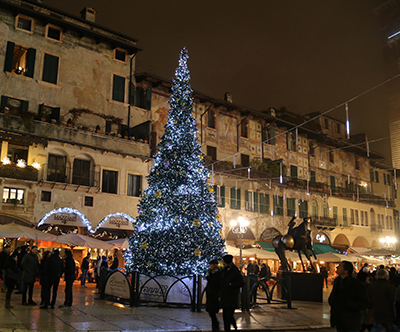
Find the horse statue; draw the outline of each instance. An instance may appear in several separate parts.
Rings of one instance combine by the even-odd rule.
[[[310,226],[310,218],[304,218],[302,223],[295,227],[295,221],[296,217],[292,217],[288,225],[288,230],[287,234],[283,236],[279,235],[274,238],[272,242],[276,252],[280,259],[283,271],[286,272],[292,270],[287,260],[285,253],[286,250],[297,250],[304,272],[305,268],[301,255],[302,251],[310,263],[313,272],[316,272],[315,266],[313,265],[309,251],[311,251],[316,261],[316,255],[312,247],[311,231]]]

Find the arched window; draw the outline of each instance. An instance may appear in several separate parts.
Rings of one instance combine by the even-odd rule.
[[[327,203],[323,203],[322,209],[323,215],[324,218],[328,218],[329,216],[328,204]]]
[[[93,180],[92,163],[91,158],[85,155],[83,155],[74,159],[73,164],[73,170],[72,183],[74,184],[86,186],[92,186],[93,184]]]
[[[371,226],[375,225],[376,224],[375,217],[375,212],[373,208],[370,209],[370,214]]]
[[[314,201],[316,200],[312,201],[312,217],[314,218],[318,218],[318,206],[316,201]]]

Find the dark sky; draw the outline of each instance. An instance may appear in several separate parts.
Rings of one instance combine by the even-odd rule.
[[[218,0],[160,0],[144,1],[122,0],[44,0],[44,3],[76,15],[87,5],[97,9],[96,23],[139,39],[138,46],[144,49],[137,55],[137,72],[146,71],[171,80],[177,65],[180,48],[188,46],[192,88],[211,96],[222,98],[225,92],[232,92],[235,103],[258,110],[285,107],[294,112],[303,114],[316,111],[324,112],[373,87],[398,73],[396,68],[388,70],[383,61],[383,40],[377,16],[371,10],[375,7],[367,0],[260,0],[256,1]],[[349,104],[351,128],[351,134],[366,132],[370,141],[389,135],[385,88],[381,87]],[[383,152],[387,157],[384,163],[390,165],[390,139],[385,139],[377,143],[371,144],[369,148]],[[343,107],[329,115],[344,119],[345,112]]]

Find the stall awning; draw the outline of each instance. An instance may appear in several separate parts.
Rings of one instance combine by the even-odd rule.
[[[272,242],[258,242],[258,243],[264,250],[272,252],[275,252],[275,248],[273,247]]]

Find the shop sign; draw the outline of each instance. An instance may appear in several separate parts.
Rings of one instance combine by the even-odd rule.
[[[128,280],[126,276],[120,271],[115,271],[108,277],[105,288],[105,295],[108,296],[116,298],[118,300],[122,299],[129,300],[130,298],[130,285]]]
[[[116,229],[128,230],[132,230],[134,229],[132,223],[128,219],[123,217],[124,216],[109,216],[100,226],[99,228]]]
[[[82,226],[82,223],[83,224],[81,219],[78,215],[69,213],[55,213],[48,217],[45,223],[48,224],[74,226]]]

